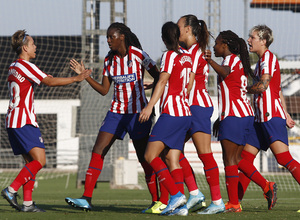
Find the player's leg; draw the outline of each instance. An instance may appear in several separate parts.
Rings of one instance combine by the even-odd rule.
[[[219,181],[219,169],[217,164],[213,156],[211,148],[211,134],[206,133],[202,132],[197,132],[193,134],[193,140],[197,150],[198,156],[202,162],[204,166],[203,168],[204,170],[207,182],[209,184],[211,196],[212,203],[200,214],[213,214],[222,212],[225,208],[225,206],[221,196]]]
[[[41,134],[39,128],[29,125],[25,125],[24,127],[16,129],[7,129],[8,134],[10,142],[15,155],[21,154],[26,155],[32,159],[26,163],[23,169],[19,173],[12,183],[8,187],[1,191],[1,195],[9,202],[11,206],[18,210],[22,208],[18,205],[17,198],[18,194],[17,193],[20,187],[26,183],[31,179],[35,177],[36,173],[45,165],[46,161],[45,151],[45,147],[42,141]]]
[[[98,134],[95,144],[93,148],[91,158],[88,169],[86,173],[85,183],[83,196],[81,198],[75,199],[68,197],[65,198],[65,201],[70,205],[76,208],[79,208],[87,211],[92,209],[91,201],[93,192],[98,178],[101,173],[103,166],[104,158],[107,153],[114,142],[117,138],[117,136],[108,132],[100,131]]]
[[[300,184],[300,165],[292,156],[289,151],[289,150],[288,146],[284,143],[280,141],[274,141],[270,146],[270,148],[275,156],[276,159],[278,163],[288,169],[289,171],[297,182]]]
[[[239,180],[238,191],[239,201],[243,201],[242,200],[247,189],[249,184],[250,184],[251,179],[248,178],[243,172],[239,172]],[[250,145],[246,145],[244,148],[244,149],[241,154],[241,157],[246,160],[250,162],[249,163],[253,164],[255,158],[259,151],[257,148],[254,148]]]
[[[240,205],[238,199],[238,168],[236,158],[236,153],[239,147],[239,145],[238,145],[233,142],[226,139],[222,139],[224,140],[221,140],[221,144],[223,153],[223,160],[225,168],[225,176],[227,192],[229,201],[225,204],[225,212],[240,212],[241,210]]]

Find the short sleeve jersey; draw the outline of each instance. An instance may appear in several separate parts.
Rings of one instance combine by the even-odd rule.
[[[192,105],[197,105],[203,107],[212,107],[213,105],[211,98],[208,93],[206,86],[208,79],[209,69],[208,64],[204,57],[204,54],[199,47],[199,44],[193,44],[188,50],[188,51],[191,55],[193,60],[193,65],[192,70],[195,74],[195,78],[192,89],[191,90],[189,96],[189,104]]]
[[[274,117],[278,117],[286,119],[285,113],[281,103],[280,95],[281,89],[280,85],[281,81],[280,69],[278,61],[275,55],[268,50],[266,50],[262,57],[258,60],[254,73],[258,81],[264,74],[268,74],[272,77],[269,84],[267,90],[262,93],[258,94],[254,94],[254,99],[255,121],[258,122],[264,122],[268,121]]]
[[[10,97],[9,105],[6,117],[6,128],[20,128],[27,124],[34,125],[32,126],[38,127],[38,122],[37,124],[34,106],[34,88],[35,84],[40,84],[43,78],[44,78],[48,75],[41,71],[37,66],[30,62],[22,59],[18,59],[10,65],[8,73],[8,86]]]
[[[247,77],[244,72],[243,66],[239,57],[234,54],[226,56],[222,63],[222,66],[230,66],[231,71],[224,80],[219,74],[218,79],[218,89],[219,111],[219,116],[220,120],[222,120],[229,116],[241,117],[254,116],[254,112],[246,95]]]
[[[111,65],[107,56],[105,59],[103,73],[103,75],[109,77],[114,83],[114,90],[111,105],[110,111],[116,113],[122,114],[126,114],[139,113],[145,106],[147,102],[143,86],[144,70],[148,70],[155,66],[155,62],[151,59],[147,53],[135,47],[131,46],[126,56],[122,58],[116,55],[114,56]]]
[[[187,85],[189,77],[190,72],[192,67],[192,59],[189,53],[181,53],[179,54],[173,51],[166,51],[162,56],[161,63],[161,67],[160,72],[166,72],[171,75],[165,87],[163,94],[161,98],[161,113],[165,113],[170,115],[179,117],[180,116],[190,116],[191,114],[188,102],[187,91]]]

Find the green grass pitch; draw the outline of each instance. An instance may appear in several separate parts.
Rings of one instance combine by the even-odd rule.
[[[24,213],[18,212],[11,208],[6,201],[1,196],[0,203],[0,219],[10,219],[14,220],[19,219],[49,219],[53,220],[68,219],[96,219],[100,220],[104,219],[110,220],[155,219],[215,219],[228,219],[232,220],[237,219],[288,219],[300,219],[300,214],[296,211],[300,209],[300,191],[294,191],[289,192],[285,191],[280,191],[280,184],[278,187],[278,200],[276,205],[272,211],[267,210],[267,201],[264,199],[261,191],[248,191],[242,203],[243,211],[240,213],[226,213],[214,215],[199,215],[193,213],[186,217],[174,216],[161,216],[146,214],[140,212],[151,203],[149,194],[147,190],[110,189],[109,183],[98,183],[93,195],[92,202],[94,206],[93,210],[89,212],[80,211],[69,206],[63,199],[68,196],[76,198],[81,196],[83,189],[75,189],[76,175],[71,175],[67,189],[66,186],[66,177],[60,177],[56,179],[42,180],[38,180],[38,187],[34,189],[33,199],[38,206],[46,210],[46,213]],[[206,190],[203,192],[207,198],[206,203],[210,203],[210,192]],[[227,196],[226,191],[222,190],[222,195],[225,203],[227,200]],[[23,201],[19,199],[19,204]],[[18,193],[22,194],[21,189]]]

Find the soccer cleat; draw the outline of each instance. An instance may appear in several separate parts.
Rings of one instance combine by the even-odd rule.
[[[150,208],[145,211],[144,213],[153,214],[159,214],[168,206],[159,201],[156,201],[154,205]]]
[[[197,213],[198,214],[216,214],[221,213],[225,211],[225,206],[223,202],[223,201],[222,199],[221,204],[217,205],[212,202],[211,203],[206,209],[202,211]]]
[[[68,197],[66,197],[65,200],[67,203],[75,208],[77,208],[81,209],[85,211],[89,211],[92,210],[92,206],[86,199],[82,198],[75,199]]]
[[[268,192],[264,193],[264,196],[268,202],[268,209],[270,210],[275,206],[277,199],[277,186],[275,182],[267,182],[267,187],[266,185],[267,190],[264,190]]]
[[[8,187],[7,187],[1,191],[1,196],[8,201],[11,206],[17,210],[20,211],[21,208],[20,207],[17,201],[17,197],[19,197],[20,199],[20,197],[17,192],[13,193],[12,193],[8,191]]]
[[[186,204],[187,209],[188,207],[189,212],[193,212],[198,210],[201,209],[201,208],[206,206],[205,200],[205,196],[200,192],[196,195],[190,195],[190,196]]]
[[[229,202],[228,201],[225,205],[225,211],[223,212],[240,212],[242,211],[240,203],[239,203],[236,205],[234,205]]]
[[[146,211],[150,209],[155,205],[157,201],[152,201],[151,205],[147,208],[143,210],[142,209],[142,213],[146,213]]]
[[[20,211],[23,212],[44,212],[46,211],[42,209],[37,207],[34,202],[29,206],[27,206],[23,205]]]
[[[178,207],[182,206],[186,203],[186,199],[185,195],[180,192],[179,192],[175,195],[171,196],[167,206],[161,213],[161,215],[166,215],[173,211]]]
[[[187,216],[189,211],[186,205],[182,205],[184,206],[177,207],[173,212],[169,212],[168,214],[165,215],[170,216],[176,215],[179,216]]]

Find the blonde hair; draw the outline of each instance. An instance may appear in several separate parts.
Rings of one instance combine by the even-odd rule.
[[[28,41],[27,35],[28,36],[30,35],[26,34],[26,31],[24,30],[19,30],[15,32],[12,36],[11,41],[11,45],[13,49],[17,54],[18,55],[20,55],[22,51],[22,47],[23,45],[27,45]]]
[[[258,26],[254,26],[250,31],[250,33],[254,31],[257,32],[258,37],[259,35],[260,40],[266,40],[266,46],[267,48],[272,44],[273,40],[274,40],[272,31],[268,26],[264,25],[256,25]]]

